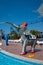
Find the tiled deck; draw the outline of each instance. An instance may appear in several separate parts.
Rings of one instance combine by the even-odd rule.
[[[22,47],[21,43],[19,43],[9,42],[9,46],[5,46],[5,43],[0,41],[0,42],[4,44],[0,45],[0,49],[1,48],[11,53],[18,55],[20,55],[21,51],[22,51]],[[43,60],[43,44],[42,46],[38,45],[36,45],[35,52],[36,50],[35,55],[35,57],[33,59]],[[26,50],[27,48],[27,54],[22,56],[27,57],[28,57],[29,53],[31,47],[29,46],[27,46]]]

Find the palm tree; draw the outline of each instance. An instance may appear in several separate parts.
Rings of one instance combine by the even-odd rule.
[[[40,32],[35,30],[31,30],[30,32],[38,38],[39,36],[40,38]]]
[[[18,39],[19,37],[19,36],[16,31],[12,31],[11,35],[13,39]]]

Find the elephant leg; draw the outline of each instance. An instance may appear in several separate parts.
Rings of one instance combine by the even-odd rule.
[[[36,45],[35,41],[33,41],[31,47],[31,51],[29,52],[35,52],[35,45]]]
[[[28,41],[26,38],[23,43],[22,51],[21,55],[25,55],[26,53],[26,48]]]
[[[35,55],[35,43],[36,42],[32,41],[31,49],[30,53],[28,57],[31,58],[33,58]]]
[[[35,52],[35,46],[33,46],[35,45],[31,46],[31,51],[29,52]]]

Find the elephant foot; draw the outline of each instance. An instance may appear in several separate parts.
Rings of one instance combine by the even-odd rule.
[[[21,52],[20,55],[24,55],[28,52]]]

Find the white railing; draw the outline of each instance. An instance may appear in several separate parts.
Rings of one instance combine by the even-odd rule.
[[[10,42],[17,42],[17,43],[21,41],[21,39],[17,39],[19,40],[7,40]],[[43,40],[37,40],[37,42],[35,43],[39,44],[43,44]]]

